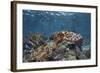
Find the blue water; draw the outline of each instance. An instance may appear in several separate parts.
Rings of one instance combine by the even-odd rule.
[[[55,32],[67,30],[69,31],[73,31],[79,33],[83,36],[83,38],[87,44],[90,44],[91,39],[90,41],[91,35],[90,37],[91,33],[90,34],[91,30],[91,15],[90,13],[86,13],[72,12],[55,11],[45,11],[29,10],[23,10],[23,34],[24,38],[27,37],[30,32],[39,32],[43,34],[43,35],[48,37],[49,36],[53,33]]]

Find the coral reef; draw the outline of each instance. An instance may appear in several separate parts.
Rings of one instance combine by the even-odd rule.
[[[90,49],[86,51],[83,51],[82,49],[83,37],[79,34],[74,32],[68,31],[63,31],[59,32],[56,32],[54,33],[49,37],[48,38],[39,33],[30,33],[27,39],[24,39],[23,44],[23,62],[35,62],[50,61],[54,61],[69,60],[74,60],[89,59],[90,57]]]

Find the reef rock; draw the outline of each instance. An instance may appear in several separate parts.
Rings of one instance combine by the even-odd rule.
[[[34,44],[38,46],[45,44],[45,41],[48,39],[41,34],[39,33],[30,33],[28,37],[28,40],[32,42]]]
[[[87,52],[82,53],[81,46],[82,46],[83,38],[80,34],[69,31],[60,31],[62,32],[57,32],[52,34],[50,37],[46,37],[42,35],[39,33],[30,33],[26,42],[25,40],[23,46],[24,50],[24,55],[23,59],[24,57],[24,62],[33,62],[37,61],[36,62],[48,61],[52,61],[67,60],[72,60],[81,59],[85,59],[86,57],[86,55],[83,55],[87,53]],[[89,56],[88,53],[87,55]],[[48,38],[50,39],[47,39]]]

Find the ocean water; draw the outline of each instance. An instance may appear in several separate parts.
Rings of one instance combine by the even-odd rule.
[[[82,35],[83,37],[83,41],[84,39],[83,45],[90,45],[91,39],[90,40],[91,36],[91,14],[89,13],[72,12],[56,11],[45,11],[29,10],[23,10],[23,38],[26,38],[29,34],[31,32],[38,32],[42,34],[47,37],[49,37],[52,33],[62,31],[71,31],[76,32]]]

